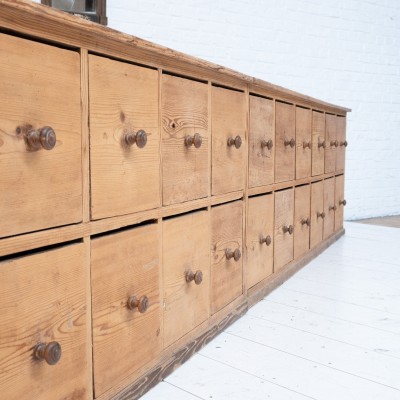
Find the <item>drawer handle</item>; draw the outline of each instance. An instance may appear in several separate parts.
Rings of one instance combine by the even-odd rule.
[[[229,261],[232,257],[237,263],[241,257],[241,252],[239,248],[235,249],[234,251],[229,248],[227,248],[225,252],[226,256],[226,257]]]
[[[203,279],[203,275],[202,271],[198,270],[194,273],[191,271],[187,271],[185,275],[186,281],[188,282],[195,281],[193,282],[197,285],[199,285],[202,283]]]
[[[294,139],[292,138],[293,139],[288,140],[290,139],[285,139],[284,141],[284,145],[286,146],[290,146],[292,148],[294,147],[296,143]]]
[[[128,146],[132,146],[135,142],[138,148],[143,148],[146,146],[147,142],[147,134],[144,130],[140,130],[136,133],[132,132],[127,133],[124,138],[125,142]]]
[[[305,218],[301,219],[301,225],[307,225],[309,227],[311,225],[311,221],[310,218]]]
[[[319,217],[323,219],[325,218],[325,212],[317,212],[317,218],[319,218]]]
[[[202,144],[202,136],[198,133],[196,133],[192,136],[186,136],[185,139],[185,145],[188,147],[194,145],[195,148],[200,148]]]
[[[34,356],[37,360],[41,361],[45,360],[48,365],[54,365],[58,363],[61,357],[62,351],[61,346],[58,342],[54,341],[47,343],[39,343],[35,346],[34,351]]]
[[[143,296],[139,299],[135,296],[130,296],[128,300],[127,305],[130,310],[134,310],[136,307],[140,313],[144,313],[148,310],[149,304],[149,300],[147,296]]]
[[[260,239],[260,244],[261,244],[265,243],[268,247],[272,242],[272,240],[270,235],[268,235],[265,237],[261,236]]]
[[[285,225],[282,227],[283,233],[289,233],[290,235],[293,234],[294,229],[293,225],[288,225],[290,226]]]
[[[227,143],[229,147],[230,147],[234,146],[237,150],[238,149],[240,148],[242,144],[242,140],[240,136],[236,136],[235,138],[229,137]]]
[[[331,141],[330,144],[331,147],[338,147],[339,145],[338,141],[337,140],[335,141]]]
[[[267,147],[268,150],[271,150],[273,146],[273,142],[270,138],[268,141],[264,140],[261,141],[261,146],[262,148]]]
[[[336,205],[332,205],[334,206],[329,206],[329,211],[334,210],[332,211],[336,211],[337,208]]]
[[[339,200],[339,207],[341,205],[346,206],[347,202],[345,199],[343,200]]]
[[[318,142],[318,148],[319,148],[323,147],[325,149],[326,148],[326,144],[325,140],[321,142]]]
[[[341,141],[340,143],[340,147],[341,146],[347,147],[348,145],[348,143],[345,139],[345,141]]]
[[[34,129],[30,129],[26,132],[25,137],[26,142],[30,150],[38,150],[42,148],[46,150],[50,150],[54,148],[56,143],[56,136],[55,132],[51,127],[46,126],[38,130]],[[17,132],[20,131],[20,128],[17,128]]]
[[[304,141],[303,144],[303,149],[309,148],[310,150],[311,148],[311,141]]]

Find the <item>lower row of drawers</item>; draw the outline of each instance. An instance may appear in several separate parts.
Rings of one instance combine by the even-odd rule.
[[[90,327],[92,323],[94,390],[97,397],[128,377],[132,379],[137,378],[146,364],[160,356],[162,351],[237,298],[243,293],[243,286],[251,287],[302,254],[341,227],[343,215],[339,203],[342,198],[343,175],[338,177],[249,199],[246,231],[247,263],[242,264],[243,236],[243,201],[238,201],[162,220],[161,224],[153,223],[95,237],[90,241],[90,254],[91,316],[88,310],[89,294],[89,280],[88,247],[83,243],[76,243],[3,261],[0,265],[0,312],[0,389],[7,399],[91,399],[91,337]],[[325,218],[315,216],[325,212]]]

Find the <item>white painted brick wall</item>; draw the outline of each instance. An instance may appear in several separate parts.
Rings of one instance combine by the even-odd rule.
[[[352,108],[348,118],[348,137],[349,145],[347,153],[346,196],[348,203],[345,214],[346,219],[352,219],[395,214],[400,214],[400,0],[263,0],[107,0],[108,26],[134,35],[234,69],[288,88],[334,103]]]

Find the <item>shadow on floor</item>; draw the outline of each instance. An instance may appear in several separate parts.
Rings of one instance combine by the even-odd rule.
[[[352,221],[359,223],[377,225],[391,227],[400,228],[400,215],[396,215],[398,216],[393,216],[381,217],[358,220]]]

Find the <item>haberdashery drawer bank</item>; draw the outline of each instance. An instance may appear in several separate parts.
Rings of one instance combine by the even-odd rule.
[[[137,399],[254,304],[343,234],[344,166],[346,145],[346,108],[335,106],[141,40],[28,1],[0,0],[0,170],[0,399],[12,400]]]

